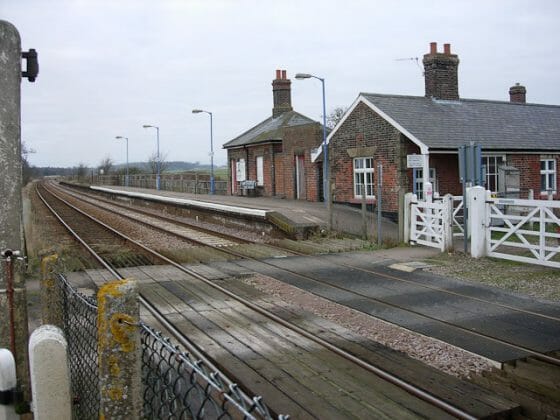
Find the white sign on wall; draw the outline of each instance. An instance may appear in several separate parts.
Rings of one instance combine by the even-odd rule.
[[[412,155],[407,155],[407,168],[422,168],[423,166],[424,160],[424,156],[419,154],[410,154]]]

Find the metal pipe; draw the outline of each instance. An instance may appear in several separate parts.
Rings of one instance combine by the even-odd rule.
[[[13,283],[14,279],[13,274],[13,263],[10,250],[10,255],[6,255],[7,251],[3,254],[6,256],[6,272],[7,284],[6,291],[8,303],[9,313],[9,323],[10,345],[12,354],[16,360],[15,329],[14,298],[14,290]]]

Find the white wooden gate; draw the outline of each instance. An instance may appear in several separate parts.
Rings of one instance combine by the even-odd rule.
[[[451,235],[449,200],[445,200],[432,202],[420,201],[415,200],[411,202],[411,208],[410,241],[414,244],[419,244],[440,249],[442,252],[448,248],[451,242],[448,237]]]
[[[486,199],[486,255],[499,258],[560,268],[560,218],[556,215],[560,214],[560,201],[509,199]]]

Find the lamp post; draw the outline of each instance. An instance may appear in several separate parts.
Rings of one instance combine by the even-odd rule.
[[[148,125],[143,125],[143,128],[155,128],[157,132],[157,155],[156,160],[157,158],[156,165],[156,189],[160,191],[160,160],[159,139],[159,128],[158,126]]]
[[[119,139],[125,139],[126,141],[126,169],[125,182],[125,186],[128,187],[129,185],[129,163],[128,144],[128,137],[121,136],[117,136],[114,138]]]
[[[329,180],[328,161],[328,152],[326,130],[326,109],[325,86],[325,79],[311,74],[303,73],[297,73],[294,77],[298,80],[313,78],[320,80],[322,84],[322,95],[323,117],[323,140],[322,144],[323,150],[323,197],[326,204],[330,207]]]
[[[207,111],[199,109],[193,109],[191,112],[195,114],[200,113],[205,113],[209,114],[210,118],[210,150],[211,164],[210,187],[210,193],[212,196],[215,192],[214,175],[214,161],[213,156],[214,158],[213,145],[213,117],[212,112]]]

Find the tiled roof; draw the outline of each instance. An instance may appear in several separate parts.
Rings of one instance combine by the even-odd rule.
[[[290,111],[282,114],[276,118],[271,117],[263,121],[239,136],[227,142],[223,146],[224,149],[267,142],[272,141],[281,141],[283,138],[283,130],[286,128],[318,123],[317,122],[305,116],[294,111]]]
[[[460,146],[472,142],[481,144],[482,148],[488,150],[511,150],[560,151],[560,106],[463,99],[457,100],[439,100],[422,97],[361,93],[364,98],[392,119],[399,125],[431,149],[456,149]]]

